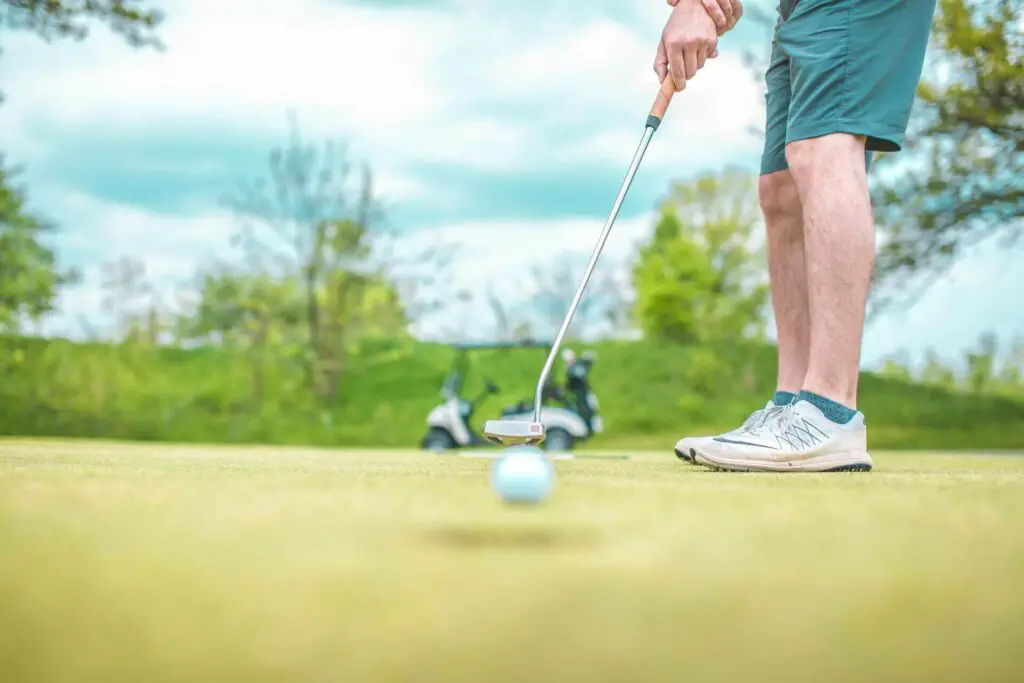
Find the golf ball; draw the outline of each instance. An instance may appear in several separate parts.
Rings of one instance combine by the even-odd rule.
[[[508,503],[539,503],[547,497],[554,484],[554,467],[542,449],[534,446],[509,447],[500,458],[496,460],[492,472],[492,484],[502,499]]]

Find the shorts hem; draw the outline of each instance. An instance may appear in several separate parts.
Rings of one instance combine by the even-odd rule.
[[[802,140],[820,137],[831,134],[840,133],[865,136],[867,140],[866,148],[870,151],[901,152],[904,135],[902,130],[880,126],[869,125],[843,120],[810,123],[788,128],[786,136],[786,144]]]
[[[762,161],[759,175],[764,176],[773,173],[789,169],[788,163],[787,163],[784,158],[781,160],[773,160],[769,162]]]

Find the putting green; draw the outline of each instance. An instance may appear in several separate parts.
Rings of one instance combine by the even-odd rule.
[[[343,452],[274,448],[206,448],[91,442],[0,441],[0,660],[6,681],[491,681],[954,681],[1021,680],[1024,633],[1024,458],[875,454],[880,468],[871,474],[777,475],[712,473],[681,464],[670,454],[636,453],[628,460],[559,461],[554,498],[538,508],[512,509],[500,505],[487,483],[489,460],[408,452]]]

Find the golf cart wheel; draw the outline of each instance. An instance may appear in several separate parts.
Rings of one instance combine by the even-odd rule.
[[[455,448],[457,444],[447,430],[437,427],[432,427],[422,442],[422,446],[425,450],[436,451],[441,451]]]
[[[561,428],[553,428],[548,430],[543,444],[544,450],[555,452],[568,452],[572,449],[574,442],[572,435],[567,431]]]

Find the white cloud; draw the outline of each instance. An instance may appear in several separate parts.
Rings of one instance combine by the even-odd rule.
[[[135,256],[146,259],[154,276],[167,277],[187,274],[189,265],[193,269],[199,260],[215,254],[228,244],[230,236],[239,228],[233,217],[227,213],[215,212],[197,216],[185,216],[155,213],[132,205],[104,203],[86,195],[71,193],[60,202],[51,204],[51,213],[61,224],[79,226],[86,228],[69,231],[62,238],[61,247],[68,255],[80,254],[87,258],[97,255],[108,261],[124,256]]]
[[[11,100],[0,112],[5,129],[17,131],[17,151],[32,156],[56,144],[60,133],[87,130],[132,131],[231,130],[259,135],[279,135],[286,109],[295,108],[308,135],[342,135],[357,142],[360,152],[384,167],[425,160],[454,162],[467,167],[526,168],[578,153],[578,141],[551,136],[547,124],[576,121],[578,134],[595,140],[593,160],[619,162],[618,146],[606,143],[621,131],[638,131],[658,85],[650,68],[660,26],[654,14],[645,25],[627,26],[580,9],[521,7],[516,3],[481,3],[467,0],[444,10],[372,8],[302,0],[282,4],[273,0],[190,1],[171,4],[162,34],[167,52],[131,51],[116,38],[98,30],[88,42],[46,45],[24,34],[13,34],[3,64],[18,64],[4,78]],[[736,105],[756,87],[735,58],[726,54],[703,73],[673,113],[671,129],[691,155],[658,154],[652,162],[678,164],[710,156],[700,150],[721,150],[721,142],[734,142],[757,107]],[[495,114],[506,106],[529,109],[529,117]],[[524,31],[524,16],[537,26]]]
[[[516,262],[529,262],[546,253],[591,253],[604,226],[602,220],[568,218],[551,220],[519,221],[498,220],[442,225],[437,230],[423,231],[409,236],[409,243],[414,245],[437,240],[458,244],[465,252],[473,251],[473,258],[482,272],[496,272],[492,268],[497,267],[499,272],[514,266]],[[653,221],[653,214],[646,214],[635,218],[617,220],[610,233],[605,248],[610,253],[620,253],[633,247],[637,241],[646,235]]]
[[[751,133],[751,128],[761,126],[763,113],[757,88],[739,58],[725,54],[708,67],[681,93],[677,94],[644,159],[645,167],[653,166],[665,169],[715,167],[740,157],[754,162],[759,158],[761,142]],[[563,150],[563,160],[627,164],[629,153],[638,143],[647,109],[653,100],[650,87],[650,79],[645,73],[643,79],[637,78],[631,94],[629,111],[622,116],[623,123],[599,128],[595,134]]]
[[[301,11],[285,11],[285,4],[263,0],[222,0],[218,2],[183,2],[169,11],[162,33],[167,52],[140,51],[133,54],[115,38],[99,34],[87,44],[29,45],[30,38],[18,36],[10,58],[25,62],[45,50],[46,56],[35,68],[19,68],[9,87],[24,106],[45,106],[52,125],[104,122],[110,126],[152,128],[185,122],[269,125],[278,129],[282,108],[293,105],[322,114],[331,112],[338,122],[386,129],[439,108],[442,93],[432,86],[428,68],[435,38],[443,39],[442,26],[431,25],[430,15],[409,12],[398,21],[389,21],[375,11],[352,7],[340,12],[327,3],[301,2]]]

